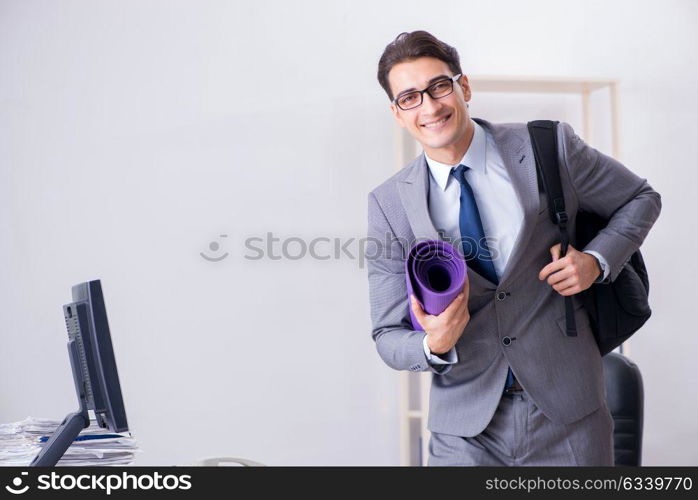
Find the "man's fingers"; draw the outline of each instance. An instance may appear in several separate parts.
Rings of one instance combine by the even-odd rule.
[[[575,273],[570,266],[561,270],[550,275],[547,279],[548,284],[552,286],[557,284],[562,281],[567,279]]]
[[[564,268],[569,262],[567,258],[559,259],[544,266],[539,273],[539,281],[544,279],[554,272],[558,271]]]
[[[464,283],[463,293],[462,306],[461,311],[462,309],[463,314],[469,315],[468,303],[469,297],[469,292],[470,288],[469,281],[466,274],[465,285]]]
[[[463,289],[463,292],[462,292],[466,300],[466,302],[469,297],[469,280],[467,276],[466,274],[465,281]]]
[[[412,310],[416,319],[419,322],[420,326],[424,327],[424,321],[426,317],[426,314],[422,308],[420,303],[416,299],[412,294],[410,298]]]
[[[550,248],[550,251],[554,262],[560,258],[561,244],[559,243]]]
[[[571,287],[576,287],[579,283],[579,279],[575,276],[563,280],[553,286],[554,289],[560,293]]]
[[[461,305],[462,305],[464,297],[464,292],[460,292],[442,313],[446,315],[447,317],[454,314]]]
[[[558,292],[560,295],[565,296],[569,296],[574,295],[580,292],[581,292],[581,287],[580,289],[579,285],[575,285],[564,289],[564,290]]]

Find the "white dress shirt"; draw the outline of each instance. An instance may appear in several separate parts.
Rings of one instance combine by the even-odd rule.
[[[460,213],[460,183],[450,172],[461,163],[469,168],[464,174],[473,191],[497,276],[502,276],[523,223],[524,213],[506,167],[492,138],[477,122],[471,121],[474,127],[474,134],[470,145],[461,161],[455,165],[444,164],[431,159],[425,152],[425,158],[430,171],[428,203],[430,216],[435,228],[443,233],[443,238],[455,244],[460,241],[459,217]],[[454,348],[440,357],[431,353],[427,345],[426,333],[423,342],[424,350],[428,360],[434,364],[457,363],[457,355]],[[609,272],[605,259],[596,252],[588,251],[599,260],[603,274],[597,281],[605,279]]]

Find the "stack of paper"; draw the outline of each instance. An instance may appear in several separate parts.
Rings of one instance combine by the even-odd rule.
[[[117,434],[111,433],[106,429],[99,427],[96,420],[91,420],[89,428],[84,429],[65,453],[57,465],[62,466],[77,466],[128,465],[133,462],[135,453],[139,451],[136,441],[128,434]],[[0,424],[0,466],[28,466],[45,444],[62,421],[57,420],[28,417],[22,421],[8,424]]]

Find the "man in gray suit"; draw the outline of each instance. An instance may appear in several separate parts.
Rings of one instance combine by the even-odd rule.
[[[403,33],[387,46],[379,62],[378,79],[389,97],[394,118],[421,144],[425,152],[368,194],[368,236],[374,247],[368,266],[373,338],[380,356],[391,369],[433,372],[429,406],[429,465],[613,465],[612,418],[606,404],[601,358],[590,328],[589,318],[576,295],[598,281],[612,281],[643,241],[661,210],[660,195],[623,165],[585,144],[565,122],[558,127],[558,148],[571,235],[575,234],[574,219],[578,210],[597,213],[611,222],[581,251],[571,245],[566,256],[560,259],[559,230],[549,219],[546,198],[539,193],[535,163],[526,124],[495,124],[469,117],[470,86],[462,72],[456,50],[425,32]],[[408,302],[403,262],[412,244],[421,239],[446,239],[457,242],[467,239],[481,243],[475,258],[466,257],[469,275],[462,293],[439,316],[425,313],[417,301]],[[564,296],[573,296],[578,336],[565,336]],[[415,331],[410,320],[410,306],[424,331]]]

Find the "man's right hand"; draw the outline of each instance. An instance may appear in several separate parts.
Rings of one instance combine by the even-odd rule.
[[[412,310],[418,322],[427,335],[427,345],[432,353],[438,355],[448,352],[456,343],[462,334],[463,330],[470,320],[470,316],[468,308],[469,288],[469,282],[466,278],[463,290],[440,315],[433,315],[426,313],[413,295],[410,297]]]

